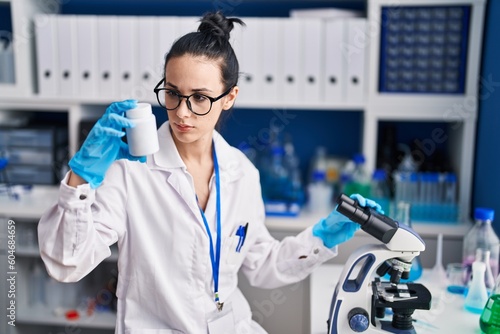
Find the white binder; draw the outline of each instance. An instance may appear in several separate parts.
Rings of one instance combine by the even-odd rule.
[[[118,56],[116,46],[117,37],[116,30],[116,17],[112,16],[98,16],[97,21],[97,40],[98,54],[97,58],[98,76],[98,91],[99,97],[113,99],[117,99],[116,94],[117,90],[116,86],[118,82],[116,65]]]
[[[75,17],[76,31],[76,49],[77,63],[75,75],[77,76],[78,95],[83,98],[95,97],[97,94],[97,43],[96,30],[97,26],[96,22],[97,18],[95,16],[85,15]]]
[[[136,78],[138,74],[137,67],[137,55],[139,52],[137,45],[137,17],[127,16],[119,16],[117,19],[117,39],[118,61],[118,76],[117,74],[118,86],[120,99],[124,99],[135,98],[136,94],[136,90],[138,90]]]
[[[197,31],[200,23],[199,21],[200,19],[199,17],[189,16],[180,16],[176,18],[177,24],[177,35],[175,39],[176,39],[180,38],[186,34]]]
[[[266,102],[276,102],[281,99],[281,85],[279,85],[282,71],[280,66],[281,60],[280,58],[282,49],[280,46],[280,42],[282,37],[282,20],[275,18],[262,18],[259,23],[261,48],[259,54],[260,62],[261,66],[259,75],[256,82],[257,86],[257,92],[259,101]]]
[[[56,19],[55,15],[40,14],[35,16],[34,20],[36,39],[36,57],[37,65],[38,87],[38,91],[41,96],[56,96],[58,92],[57,78],[58,74],[58,54],[56,40]]]
[[[319,103],[322,99],[322,88],[321,88],[323,81],[322,77],[323,55],[323,26],[324,24],[322,20],[314,19],[300,19],[302,22],[301,26],[302,34],[301,38],[302,46],[302,80],[303,88],[301,91],[301,101],[305,103]]]
[[[345,66],[347,70],[346,95],[346,101],[360,104],[364,101],[365,95],[365,83],[366,79],[365,70],[365,61],[369,46],[369,37],[366,30],[367,28],[367,20],[364,18],[351,18],[346,20],[347,28],[347,38],[343,47],[344,59],[346,61]]]
[[[344,71],[344,58],[342,52],[342,46],[344,42],[345,28],[346,24],[344,19],[334,19],[325,21],[324,50],[325,54],[324,59],[323,97],[325,102],[332,103],[337,103],[345,100],[346,83]]]
[[[302,80],[300,70],[301,64],[301,47],[300,43],[301,21],[293,19],[287,19],[282,21],[282,31],[283,33],[281,45],[283,50],[282,59],[282,74],[280,78],[280,84],[282,87],[282,101],[285,103],[295,103],[299,101]]]
[[[58,15],[56,19],[59,66],[58,74],[59,88],[59,96],[68,97],[76,96],[77,92],[76,81],[77,76],[76,65],[76,31],[74,22],[75,18],[73,15]]]
[[[258,79],[261,73],[260,69],[259,56],[262,43],[261,44],[260,26],[261,18],[245,18],[245,22],[246,26],[243,30],[242,39],[242,43],[240,65],[240,85],[239,100],[242,102],[255,102],[260,100],[258,87]]]
[[[176,17],[158,17],[157,24],[157,28],[158,32],[157,37],[158,38],[156,55],[155,60],[155,65],[158,70],[158,82],[164,75],[164,67],[165,57],[170,50],[175,40],[179,38],[177,34],[176,21]]]
[[[161,77],[161,69],[155,65],[157,65],[156,51],[157,43],[157,35],[158,31],[156,23],[157,23],[156,17],[145,16],[139,17],[138,26],[138,44],[137,48],[138,64],[137,77],[136,82],[138,87],[135,98],[144,101],[156,101],[153,89]]]
[[[239,64],[239,72],[241,72],[241,61],[243,56],[242,53],[242,45],[243,31],[246,29],[245,26],[241,26],[241,25],[236,23],[234,26],[233,30],[231,31],[230,38],[230,42],[232,46]],[[238,79],[238,85],[240,85],[242,79],[241,76]],[[239,101],[239,96],[238,99]]]

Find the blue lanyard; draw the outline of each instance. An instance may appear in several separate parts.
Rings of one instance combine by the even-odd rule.
[[[212,235],[205,215],[201,207],[200,208],[200,212],[209,238],[210,246],[210,254],[214,284],[214,295],[216,304],[219,311],[223,310],[222,309],[223,303],[220,303],[218,293],[219,271],[220,263],[221,241],[221,212],[220,189],[220,184],[219,167],[215,149],[215,145],[213,142],[213,154],[214,168],[216,187],[216,249],[214,255],[214,248]]]

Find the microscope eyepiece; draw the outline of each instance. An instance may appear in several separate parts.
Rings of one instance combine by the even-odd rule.
[[[340,194],[337,200],[337,211],[353,221],[361,225],[361,229],[386,244],[390,241],[398,228],[397,222],[387,216],[381,214],[369,207],[363,207],[355,200],[344,194]]]

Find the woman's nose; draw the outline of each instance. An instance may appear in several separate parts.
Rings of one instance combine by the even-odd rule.
[[[191,114],[191,112],[189,108],[188,107],[188,100],[184,98],[185,99],[182,99],[180,104],[177,109],[176,114],[179,118],[185,118],[190,116]]]

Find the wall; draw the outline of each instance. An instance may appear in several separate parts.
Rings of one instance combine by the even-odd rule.
[[[497,218],[493,225],[498,235],[500,235],[500,173],[499,169],[500,157],[499,145],[500,135],[499,131],[500,123],[500,43],[498,43],[498,33],[500,29],[500,1],[494,0],[489,0],[486,12],[486,19],[481,76],[481,89],[479,95],[479,114],[477,127],[476,151],[473,194],[473,207],[484,206],[494,208],[497,214]]]

